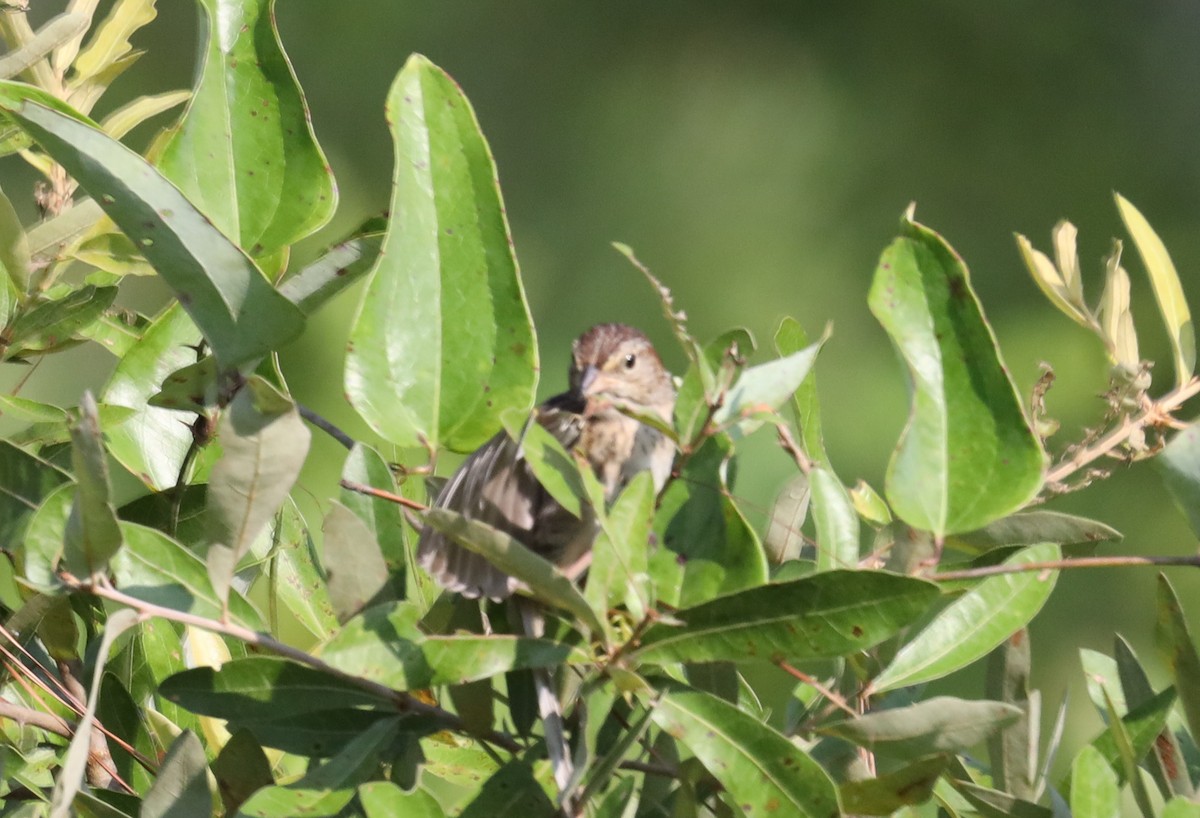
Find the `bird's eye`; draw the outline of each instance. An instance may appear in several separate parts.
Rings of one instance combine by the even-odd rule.
[[[628,353],[624,358],[624,364],[626,369],[631,369],[635,366],[636,362],[636,357],[633,353]]]

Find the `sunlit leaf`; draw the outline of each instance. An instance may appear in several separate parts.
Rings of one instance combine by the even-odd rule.
[[[892,815],[907,805],[921,804],[929,800],[934,786],[948,762],[948,757],[940,755],[919,760],[900,769],[882,774],[877,777],[843,782],[839,787],[843,813],[849,815]]]
[[[819,764],[784,736],[723,700],[674,681],[660,679],[652,681],[661,694],[651,709],[651,717],[661,729],[684,744],[721,783],[747,814],[772,814],[826,818],[839,813],[836,787]]]
[[[538,360],[533,329],[518,273],[491,156],[468,100],[448,76],[422,56],[412,56],[397,77],[389,94],[387,107],[396,153],[390,220],[379,262],[371,275],[351,330],[345,377],[346,393],[358,413],[387,440],[401,446],[438,445],[461,451],[473,450],[497,431],[500,411],[513,406],[525,412],[532,404]]]
[[[335,208],[337,199],[330,168],[314,136],[304,97],[294,75],[275,26],[273,0],[200,0],[207,24],[202,69],[182,121],[173,132],[158,161],[159,168],[226,235],[256,259],[267,257],[303,238],[328,221]]]
[[[443,818],[444,812],[436,800],[428,792],[418,789],[407,793],[391,781],[373,781],[358,786],[358,799],[367,818],[394,818],[399,815],[408,818]]]
[[[805,543],[802,527],[807,517],[811,498],[811,490],[807,475],[799,472],[792,476],[777,496],[772,506],[768,528],[764,538],[764,546],[771,562],[777,565],[799,557]]]
[[[52,351],[69,345],[85,327],[97,321],[111,305],[117,294],[117,288],[86,285],[59,298],[41,301],[20,312],[11,324],[9,338],[11,343],[5,353],[8,357],[23,356],[31,353]]]
[[[191,91],[173,91],[139,97],[124,105],[109,114],[99,123],[101,128],[112,137],[119,139],[142,122],[181,104],[191,98]]]
[[[940,678],[983,657],[1011,634],[1029,623],[1048,598],[1057,578],[1056,571],[1029,572],[990,576],[944,609],[918,634],[907,642],[888,666],[873,682],[873,688],[880,692]],[[1006,560],[1006,566],[1057,560],[1062,554],[1056,544],[1038,544],[1024,549]]]
[[[1130,308],[1130,294],[1131,284],[1128,274],[1120,264],[1122,245],[1120,241],[1115,241],[1113,250],[1106,263],[1106,278],[1099,311],[1100,325],[1113,363],[1123,366],[1131,372],[1136,372],[1140,364],[1137,337]]]
[[[1025,236],[1017,234],[1016,239],[1022,257],[1035,282],[1052,303],[1062,312],[1085,328],[1094,329],[1096,323],[1084,305],[1075,299],[1054,264],[1046,255],[1035,249]]]
[[[92,38],[74,61],[72,83],[77,85],[83,80],[97,75],[130,52],[129,37],[156,17],[155,0],[118,0],[113,6],[107,17],[101,22]]]
[[[1119,194],[1114,194],[1118,210],[1138,250],[1150,280],[1155,297],[1167,328],[1174,356],[1177,385],[1183,385],[1194,374],[1196,359],[1195,329],[1178,274],[1163,242],[1138,209]]]
[[[1159,649],[1172,673],[1189,729],[1193,736],[1200,736],[1200,653],[1192,636],[1178,597],[1167,577],[1161,573],[1158,578],[1157,599],[1157,623],[1156,632]]]
[[[834,570],[787,582],[756,587],[675,612],[672,617],[683,624],[660,623],[649,627],[633,654],[645,662],[694,662],[755,659],[771,661],[790,661],[841,656],[874,646],[914,621],[937,596],[937,589],[926,581],[881,572]]]
[[[261,378],[253,377],[238,393],[223,416],[219,429],[223,450],[210,475],[207,497],[212,544],[205,555],[213,585],[219,596],[224,597],[238,563],[282,504],[298,476],[306,456],[311,435],[292,402]]]
[[[512,670],[554,666],[588,660],[586,655],[577,649],[545,639],[498,635],[485,636],[466,633],[443,635],[425,635],[415,626],[420,612],[410,603],[393,603],[370,608],[349,622],[321,648],[320,656],[339,670],[379,682],[397,690],[411,690],[445,684],[459,684],[489,677]]]
[[[1026,417],[1019,398],[1000,357],[997,342],[972,289],[965,264],[939,235],[905,216],[900,235],[882,255],[870,292],[869,305],[909,367],[911,390],[910,418],[887,471],[886,496],[895,514],[911,525],[940,535],[975,529],[1018,509],[1036,494],[1042,484],[1045,454]]]
[[[235,366],[253,361],[300,334],[304,315],[265,280],[252,261],[212,225],[176,187],[142,158],[59,103],[27,87],[11,83],[0,83],[0,107],[29,131],[47,153],[66,168],[123,231],[140,246],[147,259],[174,290],[225,366]]]
[[[817,342],[787,356],[744,370],[728,391],[725,400],[713,415],[713,423],[717,428],[729,430],[739,436],[748,435],[763,424],[763,415],[774,411],[787,402],[806,379],[824,342],[823,338]]]
[[[655,495],[652,477],[647,471],[635,476],[623,490],[605,517],[602,530],[593,546],[593,554],[584,593],[591,606],[600,613],[623,603],[635,621],[641,620],[649,603],[650,588],[646,554],[654,512]]]
[[[311,314],[343,290],[363,277],[376,265],[382,246],[386,223],[379,219],[373,219],[365,223],[349,238],[328,250],[320,257],[284,280],[280,286],[280,293],[297,305],[306,314]]]
[[[812,493],[811,511],[816,530],[816,562],[818,571],[857,567],[859,557],[859,519],[848,493],[834,473],[823,467],[815,467],[808,474]]]

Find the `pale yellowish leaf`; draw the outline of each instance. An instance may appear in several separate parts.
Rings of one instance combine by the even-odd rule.
[[[1056,267],[1046,255],[1035,249],[1025,236],[1017,234],[1016,238],[1021,255],[1035,282],[1054,305],[1062,312],[1085,328],[1095,330],[1096,326],[1094,318],[1080,305],[1072,302],[1070,291]]]
[[[1084,304],[1079,261],[1077,249],[1077,228],[1068,221],[1063,220],[1056,225],[1052,233],[1057,268],[1070,296],[1070,302],[1080,305]]]
[[[77,14],[85,18],[85,24],[79,32],[64,42],[55,49],[52,56],[52,64],[56,73],[60,76],[64,75],[78,54],[80,46],[87,29],[91,25],[99,0],[71,0],[67,9],[67,13]]]
[[[1122,242],[1116,241],[1112,252],[1106,261],[1106,283],[1099,310],[1102,332],[1112,362],[1125,367],[1131,371],[1136,371],[1140,364],[1137,339],[1130,307],[1130,278],[1121,265]]]
[[[75,72],[78,79],[93,77],[127,55],[131,49],[129,39],[133,33],[154,19],[156,15],[155,0],[118,0],[87,45],[75,61]]]
[[[1174,355],[1177,384],[1184,385],[1194,373],[1196,358],[1195,332],[1188,306],[1177,271],[1162,241],[1139,210],[1119,194],[1114,194],[1120,214],[1137,248],[1147,272],[1161,313],[1167,328]]]
[[[142,96],[115,110],[100,122],[101,128],[112,137],[118,139],[145,120],[187,101],[192,94],[188,91],[174,91],[154,95]]]

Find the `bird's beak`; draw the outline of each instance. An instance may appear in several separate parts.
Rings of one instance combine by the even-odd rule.
[[[581,375],[579,388],[580,394],[586,396],[589,392],[592,385],[600,374],[599,370],[593,365],[586,366]]]

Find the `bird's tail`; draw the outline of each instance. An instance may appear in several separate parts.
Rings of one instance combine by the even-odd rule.
[[[539,716],[543,723],[548,756],[560,794],[560,801],[566,796],[573,776],[573,769],[570,748],[566,740],[562,709],[557,692],[553,670],[548,668],[537,668],[532,671],[538,707]],[[545,631],[545,619],[537,603],[521,597],[517,601],[525,633],[532,638],[541,638]]]

